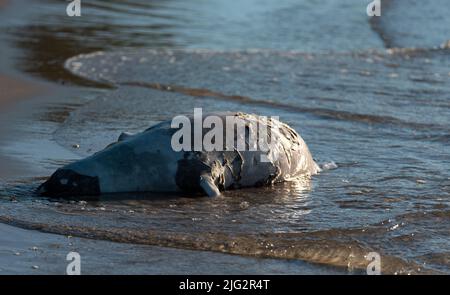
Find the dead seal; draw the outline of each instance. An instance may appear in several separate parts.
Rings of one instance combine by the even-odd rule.
[[[213,148],[202,145],[199,150],[195,130],[196,116],[187,117],[181,129],[180,124],[174,128],[174,120],[160,123],[134,135],[122,133],[117,142],[111,144],[103,150],[89,157],[72,163],[57,170],[38,190],[42,195],[60,196],[98,195],[104,193],[129,192],[176,192],[201,193],[216,197],[221,191],[246,187],[268,185],[279,182],[292,180],[301,177],[309,177],[319,172],[320,168],[315,162],[306,144],[297,132],[286,124],[271,118],[262,120],[258,115],[226,112],[208,114],[205,118],[215,118],[215,120],[202,120],[200,128],[201,139],[209,138]],[[229,118],[233,119],[231,140],[229,131],[217,130],[217,125],[227,126]],[[261,126],[266,128],[266,140],[261,136]],[[194,126],[194,130],[183,130],[186,124]],[[266,148],[262,148],[261,141],[266,142]]]

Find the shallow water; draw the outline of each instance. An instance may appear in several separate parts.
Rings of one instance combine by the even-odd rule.
[[[1,221],[35,229],[94,238],[263,257],[297,259],[342,267],[352,271],[366,269],[368,252],[377,251],[382,255],[383,273],[407,273],[450,272],[450,213],[449,209],[450,179],[449,124],[450,52],[444,45],[448,20],[433,21],[450,8],[443,0],[423,8],[416,2],[408,5],[408,14],[404,14],[405,1],[391,1],[384,6],[385,17],[370,22],[365,15],[365,5],[356,5],[354,1],[336,1],[299,3],[295,1],[267,2],[257,5],[248,0],[238,9],[225,0],[197,4],[175,1],[147,4],[138,1],[112,2],[94,1],[86,6],[84,22],[71,21],[55,12],[58,6],[51,1],[41,5],[45,18],[35,19],[33,26],[10,25],[5,39],[12,39],[28,55],[18,59],[23,69],[49,79],[108,87],[81,89],[48,104],[26,119],[20,119],[19,130],[27,130],[27,138],[2,144],[2,153],[15,155],[39,168],[29,176],[5,180],[0,192]],[[96,200],[54,201],[36,197],[33,191],[41,181],[60,165],[102,149],[123,131],[138,131],[180,113],[191,113],[194,107],[202,107],[204,111],[231,110],[278,116],[300,132],[319,164],[337,163],[337,169],[326,170],[309,181],[280,184],[272,187],[231,191],[216,199],[154,194],[128,194],[106,195]],[[414,20],[418,25],[411,25],[412,18],[425,8],[429,16]],[[383,49],[384,45],[419,49]],[[99,23],[100,14],[112,17]],[[29,59],[38,57],[43,63],[32,63]],[[174,49],[148,49],[162,46]],[[101,50],[93,54],[76,54]],[[35,122],[31,130],[26,123]]]

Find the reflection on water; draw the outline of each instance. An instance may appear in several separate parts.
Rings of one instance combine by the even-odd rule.
[[[238,5],[232,1],[97,1],[83,2],[81,19],[64,16],[65,4],[60,1],[41,1],[28,5],[20,19],[9,16],[2,19],[2,39],[12,41],[18,49],[18,63],[22,69],[54,81],[109,86],[108,90],[79,90],[74,97],[61,97],[59,103],[35,112],[17,128],[27,139],[0,147],[2,152],[15,155],[32,164],[36,178],[8,180],[0,185],[0,221],[41,230],[124,242],[149,244],[265,257],[298,259],[362,270],[367,264],[364,255],[371,251],[382,252],[384,273],[449,272],[449,233],[450,155],[448,149],[449,133],[449,75],[450,57],[448,48],[426,49],[448,39],[440,28],[427,35],[423,30],[440,24],[424,18],[402,18],[401,27],[397,26],[405,1],[400,0],[383,11],[390,16],[368,24],[364,4],[349,1],[240,1]],[[226,192],[223,197],[212,199],[182,195],[134,194],[106,195],[94,200],[49,200],[35,197],[34,190],[44,177],[66,162],[102,149],[123,131],[139,131],[179,113],[190,113],[194,107],[202,107],[205,112],[221,110],[253,112],[264,115],[276,115],[299,131],[320,163],[335,161],[339,168],[325,171],[311,181],[286,183],[270,187]],[[382,48],[383,44],[399,46],[425,45],[418,49],[366,50],[370,48]],[[416,15],[425,4],[413,0],[407,15]],[[439,1],[440,5],[425,6],[439,14],[447,11],[450,6]],[[161,47],[184,50],[147,50]],[[102,53],[71,57],[98,50]],[[412,20],[421,22],[424,26],[412,26]],[[266,50],[235,50],[261,47]],[[415,31],[405,34],[403,26]],[[443,28],[448,20],[441,19]]]

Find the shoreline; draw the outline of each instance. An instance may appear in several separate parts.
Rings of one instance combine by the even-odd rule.
[[[0,88],[2,89],[2,93],[0,95],[0,111],[5,111],[3,108],[11,105],[18,101],[26,98],[30,98],[36,96],[40,94],[44,91],[44,87],[36,82],[26,81],[25,79],[17,78],[7,74],[0,73]]]
[[[76,252],[80,254],[81,260],[81,274],[93,275],[154,274],[170,274],[187,275],[204,274],[305,274],[348,274],[343,270],[319,266],[300,261],[252,258],[214,252],[187,250],[172,248],[119,243],[45,233],[33,230],[24,229],[0,223],[0,271],[0,275],[25,274],[40,275],[45,274],[62,275],[66,274],[66,268],[69,263],[66,259],[68,252]]]
[[[44,94],[49,94],[53,89],[52,85],[42,82],[28,78],[24,74],[24,77],[18,77],[4,72],[0,72],[0,88],[2,91],[0,94],[0,114],[2,123],[0,127],[0,147],[4,147],[8,143],[15,139],[18,135],[15,131],[16,125],[15,118],[22,106],[34,101]],[[6,154],[0,154],[0,161],[2,164],[0,168],[0,180],[6,180],[19,175],[21,172],[25,172],[27,169],[27,164],[19,158]]]

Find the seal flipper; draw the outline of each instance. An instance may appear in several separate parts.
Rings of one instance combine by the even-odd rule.
[[[204,191],[209,197],[216,197],[221,195],[219,194],[221,194],[219,190],[212,180],[211,176],[202,174],[200,177],[200,179],[199,183],[201,187]]]
[[[123,132],[119,135],[118,140],[118,142],[124,141],[125,140],[135,135],[136,134],[133,134],[129,132]]]
[[[113,142],[106,146],[106,148],[108,148],[116,144],[126,140],[135,135],[136,134],[134,134],[127,132],[122,132],[119,136],[116,142]]]

